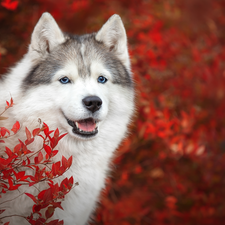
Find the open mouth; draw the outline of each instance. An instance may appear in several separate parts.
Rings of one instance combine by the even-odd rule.
[[[95,136],[98,132],[98,124],[93,118],[89,118],[77,121],[72,121],[67,118],[67,121],[69,125],[73,127],[73,133],[74,133],[85,138],[87,138]]]

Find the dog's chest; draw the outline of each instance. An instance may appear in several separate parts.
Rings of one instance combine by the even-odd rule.
[[[75,225],[85,224],[94,209],[101,190],[104,186],[104,181],[106,176],[110,154],[101,150],[100,148],[96,149],[93,147],[86,146],[86,148],[80,148],[85,146],[73,145],[67,145],[62,143],[59,147],[63,145],[63,149],[59,149],[59,151],[64,152],[68,152],[61,155],[66,155],[73,154],[73,161],[72,165],[69,170],[65,173],[61,179],[73,176],[74,183],[78,182],[78,185],[74,187],[66,197],[62,204],[64,210],[57,209],[54,217],[59,218],[64,220],[65,224],[77,224]]]

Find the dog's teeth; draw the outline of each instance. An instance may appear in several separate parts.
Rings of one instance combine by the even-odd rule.
[[[75,122],[77,128],[79,129],[78,122]]]

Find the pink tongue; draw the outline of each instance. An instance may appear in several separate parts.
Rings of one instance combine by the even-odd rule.
[[[84,130],[82,131],[90,132],[94,130],[96,126],[95,125],[94,121],[92,120],[83,120],[78,122],[79,129]]]

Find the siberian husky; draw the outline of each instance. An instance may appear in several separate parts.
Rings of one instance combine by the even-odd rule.
[[[13,98],[15,105],[3,114],[10,119],[0,121],[0,125],[9,128],[18,120],[21,124],[23,130],[25,126],[31,129],[36,128],[39,124],[40,119],[46,123],[51,129],[59,128],[61,133],[69,133],[58,143],[59,156],[54,160],[59,161],[62,155],[67,158],[73,155],[73,163],[69,170],[65,173],[63,178],[73,176],[75,182],[80,183],[68,193],[62,204],[63,210],[57,209],[53,218],[63,220],[65,225],[83,225],[88,223],[90,215],[93,211],[101,191],[109,168],[110,161],[115,151],[127,133],[127,127],[131,119],[134,109],[134,86],[131,71],[127,43],[127,38],[123,23],[118,15],[113,15],[102,27],[98,32],[79,36],[66,34],[61,31],[53,17],[48,13],[44,13],[39,20],[33,31],[28,52],[18,64],[0,79],[0,113],[4,110],[6,100]],[[1,207],[7,207],[8,214],[15,214],[30,215],[32,202],[27,196],[23,195]],[[21,130],[18,135],[8,138],[6,145],[10,148],[14,148],[18,138],[22,139],[25,132]],[[29,224],[23,218],[13,217],[4,221],[9,221],[14,225],[22,225]],[[13,199],[19,192],[11,192],[4,200]],[[38,142],[32,148],[37,150]],[[0,150],[4,151],[3,143]]]

